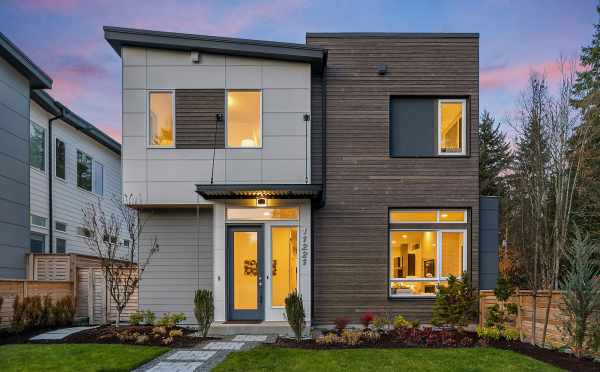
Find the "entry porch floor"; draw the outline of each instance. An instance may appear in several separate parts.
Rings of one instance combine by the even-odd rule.
[[[287,321],[273,321],[251,322],[237,322],[230,321],[226,322],[214,322],[208,335],[212,337],[222,336],[241,335],[239,334],[248,335],[269,335],[292,336],[293,332]]]

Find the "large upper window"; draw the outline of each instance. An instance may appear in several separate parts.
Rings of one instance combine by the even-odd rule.
[[[261,100],[261,91],[243,90],[245,91],[227,91],[227,112],[226,121],[227,147],[232,148],[258,148],[262,147]]]
[[[174,124],[174,94],[170,91],[157,91],[149,93],[149,145],[159,147],[174,147],[174,135],[175,131]]]
[[[92,159],[89,155],[82,151],[78,150],[77,153],[77,186],[83,189],[92,192]]]
[[[390,269],[389,288],[391,297],[416,296],[434,296],[438,286],[446,285],[449,275],[460,276],[466,270],[467,250],[466,210],[439,211],[390,211]],[[413,227],[418,223],[427,224],[426,228],[421,229]],[[457,227],[449,227],[444,223],[454,223]]]
[[[422,157],[467,155],[467,144],[466,99],[442,99],[427,97],[392,97],[390,101],[390,155],[398,157]]]
[[[30,165],[33,167],[42,171],[45,171],[45,130],[40,126],[31,122],[30,127]]]
[[[465,100],[438,100],[438,153],[441,155],[465,155],[465,145],[464,147],[466,133],[465,118]]]
[[[56,157],[55,162],[55,167],[56,177],[60,178],[64,180],[66,179],[66,148],[65,143],[61,140],[57,138],[55,146]]]

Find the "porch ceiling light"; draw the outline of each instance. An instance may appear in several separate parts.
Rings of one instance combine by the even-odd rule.
[[[267,199],[263,197],[258,197],[256,200],[256,206],[259,207],[266,207],[267,205]]]

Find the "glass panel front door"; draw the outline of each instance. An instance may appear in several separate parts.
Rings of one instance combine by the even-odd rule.
[[[261,226],[228,226],[228,286],[229,320],[263,320],[263,267],[262,263],[263,251],[263,232]]]

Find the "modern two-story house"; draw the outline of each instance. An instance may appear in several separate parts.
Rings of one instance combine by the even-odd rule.
[[[477,286],[480,277],[493,277],[493,265],[480,266],[480,202],[478,192],[478,34],[409,34],[345,33],[307,34],[306,44],[299,44],[105,27],[105,38],[123,60],[123,192],[139,197],[135,208],[142,208],[146,217],[145,239],[158,238],[160,249],[145,272],[140,285],[140,307],[158,312],[184,312],[193,324],[193,291],[205,287],[214,291],[216,323],[284,321],[284,298],[295,289],[303,296],[308,321],[315,325],[328,324],[341,315],[356,321],[363,311],[401,313],[411,319],[429,320],[437,285],[444,285],[448,276],[468,272]]]

